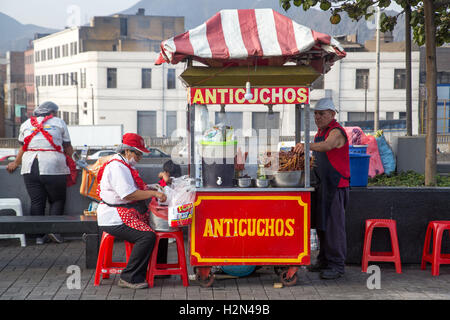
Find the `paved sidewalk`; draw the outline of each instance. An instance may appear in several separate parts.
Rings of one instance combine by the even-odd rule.
[[[380,289],[368,289],[367,283],[374,285],[370,274],[362,273],[360,266],[355,265],[347,266],[346,274],[338,280],[321,280],[317,273],[309,273],[303,268],[298,271],[299,280],[294,287],[274,288],[274,284],[280,280],[271,267],[264,267],[247,277],[227,279],[216,279],[212,287],[202,288],[195,281],[190,281],[190,287],[184,288],[178,275],[165,279],[156,279],[154,288],[138,290],[117,287],[118,276],[113,276],[109,279],[104,279],[99,287],[93,287],[94,270],[85,268],[84,243],[80,240],[69,240],[62,244],[35,245],[32,239],[27,239],[29,244],[25,249],[21,247],[18,239],[0,240],[0,300],[366,300],[370,299],[383,300],[411,300],[415,299],[436,300],[450,300],[450,266],[441,266],[441,274],[437,277],[431,276],[430,264],[425,271],[420,270],[420,265],[403,265],[403,274],[396,274],[393,264],[385,263],[379,265],[381,270]],[[71,265],[80,267],[81,274],[80,289],[69,289],[71,273],[67,270]],[[124,242],[116,242],[114,255],[119,259],[124,256]],[[169,244],[169,262],[173,261],[175,252],[174,244]],[[189,274],[193,273],[189,266]]]

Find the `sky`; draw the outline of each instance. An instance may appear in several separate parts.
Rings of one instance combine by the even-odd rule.
[[[23,24],[34,24],[43,27],[62,29],[67,26],[82,25],[90,22],[91,17],[96,16],[104,16],[119,12],[129,8],[140,0],[0,0],[0,12],[8,15]],[[392,10],[400,11],[399,5],[390,5]],[[210,0],[214,2],[220,0]]]

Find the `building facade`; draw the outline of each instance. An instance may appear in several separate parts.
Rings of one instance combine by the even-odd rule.
[[[144,136],[159,137],[184,136],[186,131],[186,116],[187,92],[178,77],[186,68],[185,64],[154,66],[161,40],[183,32],[180,17],[157,17],[145,16],[140,12],[133,16],[94,17],[90,27],[76,27],[34,40],[36,105],[50,99],[60,106],[62,118],[69,124],[123,124],[125,131],[136,132]],[[339,110],[337,117],[340,122],[370,120],[374,118],[376,66],[376,54],[369,43],[364,47],[350,37],[344,44],[348,57],[335,63],[331,71],[313,83],[310,100],[311,106],[322,97],[332,97]],[[390,43],[390,38],[384,37],[380,58],[380,85],[379,120],[399,120],[406,118],[405,55],[401,43]],[[278,129],[281,136],[295,136],[295,105],[273,105],[273,114],[268,115],[268,107],[263,105],[230,105],[225,107],[225,122],[242,131],[245,136],[252,136],[256,134],[255,130],[271,128]],[[413,134],[418,131],[419,51],[412,51]],[[209,123],[214,124],[220,121],[220,105],[209,105]],[[311,129],[315,131],[315,124],[311,116]]]
[[[26,96],[25,81],[24,52],[20,52],[8,51],[6,55],[7,64],[6,71],[6,81],[4,86],[5,94],[5,137],[16,137],[20,127],[21,121],[26,118]]]

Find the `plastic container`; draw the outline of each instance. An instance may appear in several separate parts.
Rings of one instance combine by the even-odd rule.
[[[367,149],[368,145],[350,145],[349,148],[349,153],[360,154],[365,154],[367,153]]]
[[[370,155],[366,154],[356,153],[350,153],[350,186],[367,186],[369,169]]]
[[[153,199],[149,206],[150,210],[150,226],[151,226],[153,230],[157,231],[166,232],[176,231],[176,229],[171,228],[168,223],[168,207],[166,206],[159,205],[157,201]]]
[[[230,275],[235,276],[242,277],[247,276],[251,274],[255,271],[256,267],[257,266],[241,265],[228,265],[224,266],[221,266],[222,271]]]

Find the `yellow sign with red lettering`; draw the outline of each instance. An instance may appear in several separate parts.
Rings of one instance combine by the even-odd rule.
[[[245,99],[246,88],[200,88],[190,87],[188,93],[189,97],[188,98],[190,104],[255,104],[309,104],[309,87],[277,87],[251,88],[250,91],[252,95],[252,98],[248,100]]]

